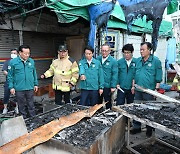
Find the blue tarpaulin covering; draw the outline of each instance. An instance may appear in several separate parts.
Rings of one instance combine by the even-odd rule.
[[[114,8],[115,3],[111,2],[103,2],[97,5],[92,5],[88,7],[90,19],[90,28],[89,39],[88,44],[94,48],[94,46],[96,35],[97,28],[102,28],[102,27],[106,28],[107,27],[107,23],[111,12]]]
[[[97,31],[101,28],[107,29],[107,25],[113,28],[120,28],[127,29],[128,32],[145,32],[152,33],[153,52],[156,50],[157,43],[157,39],[160,31],[163,36],[163,34],[170,35],[166,32],[172,29],[168,27],[163,29],[160,27],[164,10],[168,5],[171,0],[75,0],[77,1],[71,0],[64,0],[60,1],[52,0],[47,0],[48,5],[46,6],[55,11],[58,17],[58,21],[61,23],[69,23],[74,21],[81,17],[85,19],[90,21],[90,28],[89,39],[88,44],[94,47]],[[109,21],[110,15],[111,17]]]

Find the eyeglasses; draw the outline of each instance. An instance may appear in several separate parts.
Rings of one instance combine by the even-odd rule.
[[[109,52],[109,50],[101,50],[101,52]]]

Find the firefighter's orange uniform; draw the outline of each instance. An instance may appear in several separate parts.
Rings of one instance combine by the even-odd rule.
[[[75,61],[67,55],[65,58],[61,59],[58,56],[58,59],[55,59],[50,66],[49,70],[47,70],[44,74],[46,78],[53,76],[53,80],[52,85],[53,89],[57,90],[61,90],[62,92],[66,92],[70,91],[71,88],[70,85],[76,85],[77,80],[79,76],[79,69],[76,61]]]

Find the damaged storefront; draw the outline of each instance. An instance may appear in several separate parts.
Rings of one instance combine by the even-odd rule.
[[[4,61],[9,58],[9,52],[11,48],[16,48],[22,44],[28,44],[31,48],[31,57],[36,61],[38,77],[48,68],[52,61],[56,56],[56,52],[59,44],[66,42],[69,48],[69,55],[78,61],[81,59],[83,53],[83,49],[86,44],[93,44],[97,56],[99,53],[100,45],[105,42],[109,41],[112,49],[112,53],[116,59],[122,58],[121,50],[123,45],[127,43],[132,43],[135,49],[134,56],[139,58],[139,46],[142,41],[151,41],[152,26],[152,22],[146,22],[146,18],[144,17],[137,20],[132,24],[130,29],[127,27],[126,20],[122,7],[123,3],[120,1],[102,1],[98,0],[78,1],[61,1],[49,0],[47,1],[38,1],[40,2],[33,1],[29,2],[24,0],[21,5],[19,2],[14,1],[3,3],[1,3],[4,8],[1,13],[1,18],[0,33],[1,37],[0,52],[0,69],[1,69]],[[171,31],[172,27],[170,23],[163,21],[160,28],[159,42],[166,44],[166,37],[172,36]],[[166,46],[163,48],[159,44],[155,53],[158,56],[164,54],[163,59],[165,56]],[[2,73],[0,73],[1,84],[0,86],[1,90],[5,79]],[[162,62],[164,67],[165,60],[163,60]],[[131,29],[131,34],[127,33]],[[1,99],[3,95],[1,92]]]
[[[112,0],[80,0],[76,1],[70,0],[55,1],[57,0],[33,1],[29,2],[25,0],[21,3],[12,0],[1,4],[10,4],[15,7],[8,10],[3,10],[2,15],[0,29],[0,70],[5,60],[9,58],[11,49],[23,44],[28,44],[31,48],[31,57],[35,60],[38,77],[40,80],[40,75],[44,73],[49,67],[53,59],[57,58],[57,51],[59,44],[65,43],[68,45],[69,55],[78,61],[82,58],[84,46],[88,44],[94,47],[95,51],[95,57],[100,54],[100,46],[106,42],[110,43],[113,57],[119,60],[122,56],[121,52],[122,46],[128,43],[132,43],[135,49],[134,53],[134,57],[140,57],[139,48],[140,44],[144,41],[148,41],[154,44],[153,53],[160,58],[163,66],[164,66],[167,48],[166,43],[166,38],[172,36],[172,27],[171,23],[164,21],[161,22],[162,16],[158,16],[158,25],[152,26],[155,19],[151,22],[147,22],[149,16],[145,13],[141,12],[142,18],[135,20],[139,15],[135,14],[131,21],[127,16],[132,13],[123,9],[129,6],[133,8],[138,3],[138,9],[142,11],[139,4],[140,2],[144,7],[152,3],[162,4],[161,13],[170,1],[156,0],[148,2],[142,0],[140,1],[130,1]],[[95,112],[90,109],[84,107],[72,104],[67,104],[25,120],[27,128],[25,135],[23,133],[24,140],[17,138],[21,142],[11,141],[12,146],[9,144],[2,146],[2,151],[10,152],[7,149],[12,147],[21,153],[43,142],[48,141],[35,149],[34,153],[53,153],[57,152],[72,153],[103,153],[107,154],[112,153],[119,153],[125,142],[125,128],[126,120],[124,116],[117,112],[110,110],[103,110],[98,112],[91,118],[90,118]],[[3,85],[5,78],[0,72],[0,98],[3,98]],[[51,80],[40,81],[39,88],[42,85],[51,84]],[[56,132],[50,131],[59,127],[62,128]],[[73,122],[78,121],[72,125],[68,122]],[[38,141],[34,143],[31,142],[32,137],[34,141]],[[83,120],[80,119],[83,112]],[[66,129],[63,125],[68,125]],[[42,128],[44,131],[38,131]],[[13,12],[11,15],[8,11]],[[90,110],[94,113],[92,115]],[[34,138],[35,135],[37,140]]]

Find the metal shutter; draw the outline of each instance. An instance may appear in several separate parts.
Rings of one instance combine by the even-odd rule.
[[[9,58],[10,56],[10,49],[14,48],[18,48],[20,43],[19,42],[19,33],[18,31],[4,30],[0,30],[0,58]]]
[[[27,31],[23,32],[23,44],[28,45],[30,46],[31,50],[31,57],[34,57],[36,66],[36,68],[37,74],[39,79],[40,77],[40,75],[44,73],[49,67],[52,62],[52,59],[48,60],[37,60],[38,58],[45,57],[56,57],[57,53],[57,49],[59,44],[58,42],[64,42],[61,40],[65,39],[65,37],[61,37],[57,35],[59,34],[42,33],[34,32],[25,32]]]

